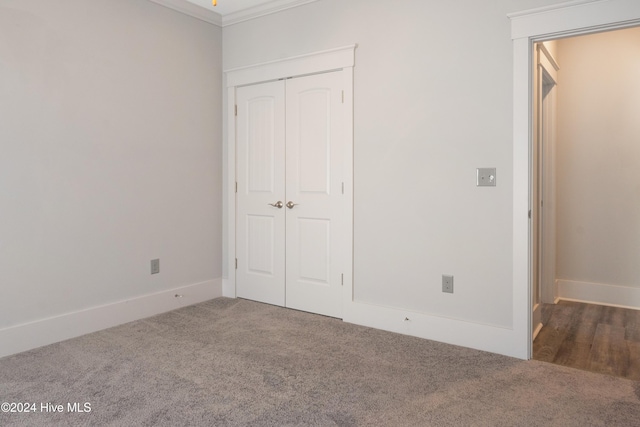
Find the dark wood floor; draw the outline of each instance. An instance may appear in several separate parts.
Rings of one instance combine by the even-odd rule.
[[[640,310],[635,310],[564,301],[557,304],[544,304],[542,310],[543,327],[533,343],[533,359],[595,372],[608,374],[640,381]]]

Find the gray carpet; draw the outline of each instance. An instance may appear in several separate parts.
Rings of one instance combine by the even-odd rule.
[[[640,383],[535,361],[525,361],[343,323],[338,320],[247,301],[222,298],[20,354],[0,359],[0,402],[36,402],[37,413],[0,413],[0,425],[225,426],[634,426],[640,425]],[[68,413],[67,402],[90,403],[91,413]],[[64,413],[40,413],[40,403],[64,404]]]

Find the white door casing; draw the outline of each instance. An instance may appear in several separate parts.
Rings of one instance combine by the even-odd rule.
[[[541,184],[541,174],[539,173],[541,161],[541,146],[539,139],[538,125],[533,127],[534,134],[532,139],[531,162],[531,166],[533,173],[533,178],[531,192],[531,197],[533,201],[531,208],[531,232],[532,236],[531,265],[532,298],[533,306],[533,320],[532,325],[534,337],[542,327],[541,318],[541,309],[539,284],[540,260],[539,254],[540,250],[540,214]],[[534,91],[536,94],[533,107],[534,120],[535,124],[540,122],[540,95],[541,87],[540,83],[541,79],[538,65],[539,61],[539,47],[535,56],[536,57],[534,73]]]
[[[540,42],[535,44],[534,94],[533,122],[534,120],[531,157],[532,167],[532,214],[531,223],[532,231],[531,270],[533,294],[533,319],[532,326],[534,339],[542,327],[542,303],[553,303],[553,286],[555,278],[555,227],[554,154],[554,134],[555,118],[554,89],[557,80],[558,64],[544,44]]]
[[[554,60],[554,64],[541,64],[542,74],[540,104],[540,138],[542,149],[542,164],[539,172],[542,177],[542,193],[544,202],[542,206],[540,233],[541,237],[540,255],[541,267],[539,275],[540,285],[540,299],[542,303],[554,303],[556,295],[555,287],[556,273],[556,214],[556,199],[555,183],[556,179],[555,166],[556,124],[556,87],[558,79],[557,75],[559,70]]]

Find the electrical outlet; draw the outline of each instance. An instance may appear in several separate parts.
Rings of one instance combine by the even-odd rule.
[[[151,274],[157,274],[160,272],[160,268],[159,259],[154,259],[152,260],[151,261]]]
[[[443,275],[442,278],[442,292],[448,293],[452,293],[454,292],[453,285],[454,285],[453,281],[454,277],[451,275]]]

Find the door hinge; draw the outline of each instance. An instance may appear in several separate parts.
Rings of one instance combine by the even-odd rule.
[[[342,194],[344,195],[344,182],[342,182],[342,188],[341,186],[342,190]]]
[[[236,104],[234,107],[234,113],[236,117],[238,114],[238,107]]]
[[[345,285],[344,284],[344,274],[341,274],[341,286]]]
[[[344,90],[342,90],[342,103],[344,103]]]
[[[238,265],[238,260],[236,257],[235,262],[235,268],[237,271]]]
[[[528,213],[528,218],[531,219],[532,217],[532,212],[530,209]]]
[[[236,180],[235,185],[235,193],[239,192],[238,191],[238,184]]]

